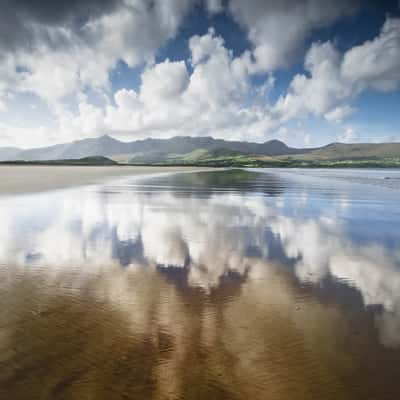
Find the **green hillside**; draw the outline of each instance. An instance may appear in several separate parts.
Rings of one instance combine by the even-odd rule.
[[[353,144],[333,143],[305,154],[300,157],[301,159],[324,160],[328,159],[331,160],[358,159],[371,159],[394,158],[400,158],[400,143],[389,143],[367,144]]]
[[[88,166],[104,166],[117,165],[119,164],[115,161],[106,157],[98,156],[94,156],[92,157],[86,157],[78,159],[49,160],[37,161],[8,161],[0,162],[0,164],[25,165],[65,165]]]
[[[151,155],[141,154],[128,160],[130,164],[180,165],[191,165],[225,167],[400,167],[400,143],[368,144],[352,144],[334,143],[324,147],[313,149],[307,149],[303,152],[295,154],[273,155],[255,154],[242,153],[239,151],[232,151],[228,149],[222,149],[209,150],[201,148],[184,154],[174,154],[152,153]]]
[[[166,139],[147,139],[128,142],[122,142],[110,136],[105,135],[97,138],[91,138],[47,147],[22,150],[14,148],[0,148],[0,161],[19,163],[25,162],[58,165],[112,165],[116,164],[145,165],[185,165],[243,167],[351,167],[400,167],[400,143],[372,143],[356,144],[334,143],[318,148],[293,148],[278,140],[271,140],[261,143],[215,139],[211,137],[195,137],[185,136]]]

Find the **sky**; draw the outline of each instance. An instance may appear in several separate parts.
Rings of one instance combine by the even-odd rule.
[[[334,142],[400,142],[400,2],[385,0],[99,0],[0,0],[0,146],[27,148],[49,145],[108,134],[120,140],[129,141],[150,137],[165,138],[176,136],[212,136],[217,138],[262,142],[276,138],[296,147],[312,147]]]

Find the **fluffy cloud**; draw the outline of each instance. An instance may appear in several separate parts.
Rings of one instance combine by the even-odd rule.
[[[393,90],[399,87],[400,81],[400,19],[387,19],[378,37],[359,46],[352,48],[343,54],[339,53],[331,42],[321,43],[314,43],[306,55],[304,67],[310,75],[299,74],[294,77],[291,83],[287,94],[281,97],[275,106],[275,111],[283,121],[311,114],[325,117],[328,121],[335,122],[341,121],[354,111],[347,103],[363,91],[369,89],[381,91]]]
[[[57,2],[57,7],[51,2],[34,3],[24,0],[15,1],[3,0],[0,22],[0,56],[1,60],[0,87],[37,93],[51,103],[79,91],[86,86],[105,87],[108,83],[108,74],[120,59],[132,66],[151,59],[158,48],[167,40],[176,34],[183,18],[198,0],[119,0],[107,1],[103,0],[65,1]],[[322,6],[316,2],[300,2],[286,1],[281,3],[256,1],[244,2],[233,0],[229,4],[230,10],[237,20],[249,29],[249,38],[255,42],[255,59],[264,68],[266,63],[277,66],[283,62],[312,27],[331,21],[350,8],[337,1],[334,6]],[[220,0],[206,0],[206,7],[212,12],[219,12],[224,8]],[[293,32],[281,32],[281,18],[290,19]],[[275,53],[266,61],[265,53]],[[248,65],[253,64],[249,53],[247,59]],[[284,46],[278,39],[288,43]],[[267,48],[276,45],[272,51]]]
[[[105,88],[108,84],[108,74],[119,60],[124,60],[130,67],[151,59],[157,50],[165,41],[174,36],[182,20],[192,5],[192,1],[178,0],[130,0],[110,2],[87,0],[83,2],[63,2],[55,7],[49,2],[43,2],[40,7],[26,1],[14,3],[6,2],[6,9],[16,23],[12,24],[0,20],[0,25],[5,31],[3,37],[10,38],[11,45],[0,44],[0,57],[3,65],[0,71],[0,88],[34,92],[51,103],[78,92],[87,86]]]
[[[231,0],[229,4],[230,10],[235,19],[248,31],[248,36],[254,46],[255,70],[270,71],[289,64],[298,56],[308,35],[315,29],[331,24],[340,16],[352,13],[356,9],[358,1],[341,0],[328,2],[317,0],[285,0],[281,1],[269,0]]]
[[[26,146],[30,147],[34,147],[38,143],[48,143],[49,139],[58,140],[60,139],[60,136],[52,137],[53,131],[46,126],[41,126],[30,128],[22,126],[18,126],[14,124],[7,124],[0,121],[0,147],[8,147],[9,143],[22,148]],[[3,111],[7,111],[6,107]]]
[[[117,7],[123,4],[122,0],[60,0],[56,2],[49,0],[42,1],[20,0],[1,0],[0,31],[0,49],[32,48],[37,46],[39,42],[45,42],[49,45],[54,47],[62,44],[62,36],[59,31],[53,30],[53,28],[59,25],[63,25],[69,30],[79,27],[79,20],[83,20],[96,18],[113,11]]]
[[[323,44],[313,44],[306,56],[305,63],[305,68],[310,72],[310,78],[302,74],[296,75],[292,81],[287,95],[281,97],[275,106],[275,110],[284,120],[312,113],[318,115],[323,115],[331,111],[338,106],[343,100],[348,98],[353,94],[353,90],[342,79],[340,72],[341,55],[329,41]]]
[[[323,116],[330,122],[339,123],[340,123],[346,118],[352,114],[355,110],[351,106],[347,105],[342,105],[344,106],[339,106],[328,112]]]
[[[206,6],[209,12],[214,13],[218,13],[222,11],[223,11],[223,0],[206,0]]]
[[[0,88],[34,92],[51,103],[82,90],[85,86],[104,87],[108,85],[108,74],[118,60],[124,60],[130,67],[145,61],[151,60],[158,48],[167,40],[175,35],[185,15],[199,0],[107,0],[61,1],[55,6],[53,2],[39,2],[3,0],[0,22]],[[305,36],[314,28],[324,23],[330,23],[340,15],[352,9],[346,2],[335,2],[328,6],[317,1],[286,1],[278,3],[271,1],[255,1],[245,2],[233,0],[229,4],[230,13],[248,30],[249,37],[255,45],[254,54],[255,64],[248,53],[246,62],[255,70],[272,69],[288,61]],[[223,2],[219,0],[205,0],[205,5],[211,13],[223,11]],[[281,30],[282,22],[291,29]]]
[[[142,81],[141,98],[145,104],[154,105],[160,102],[168,101],[180,96],[186,88],[189,82],[189,78],[185,63],[183,61],[179,62],[171,62],[168,60],[155,66],[147,70],[142,74]]]
[[[342,54],[332,42],[312,44],[305,57],[304,66],[306,73],[294,77],[287,91],[272,105],[268,98],[269,91],[274,84],[273,75],[258,75],[263,71],[272,71],[293,61],[301,53],[305,40],[312,31],[333,22],[341,16],[351,14],[357,7],[356,1],[322,2],[318,0],[285,0],[281,2],[253,0],[245,2],[234,0],[227,2],[211,0],[203,2],[211,14],[226,11],[241,24],[253,46],[237,56],[227,48],[223,39],[211,28],[207,34],[189,38],[190,59],[178,61],[163,60],[155,64],[155,54],[160,47],[177,33],[185,16],[200,0],[133,0],[62,2],[55,8],[51,2],[42,2],[35,8],[30,1],[21,0],[17,2],[4,1],[6,11],[0,18],[0,30],[4,34],[0,40],[0,113],[7,110],[8,93],[27,92],[35,94],[47,103],[54,122],[40,131],[53,132],[53,141],[64,141],[107,133],[136,136],[207,135],[235,139],[265,140],[271,137],[288,138],[286,125],[290,120],[315,115],[333,123],[341,123],[354,112],[351,101],[366,89],[385,91],[397,89],[400,81],[400,19],[389,18],[376,38],[355,47]],[[110,73],[121,59],[130,67],[143,66],[140,89],[120,89],[114,94],[111,89]],[[103,99],[100,103],[84,97],[81,93],[95,93]],[[26,126],[25,132],[18,127],[19,134],[29,137],[34,128]],[[257,74],[257,86],[252,82]],[[3,131],[12,132],[11,126]]]
[[[149,67],[142,73],[142,80],[139,92],[123,89],[114,95],[115,104],[108,106],[105,112],[105,119],[108,127],[112,132],[142,135],[157,134],[157,136],[186,134],[197,135],[212,134],[216,136],[243,138],[251,129],[254,135],[263,138],[269,123],[265,101],[258,103],[261,94],[252,91],[249,81],[250,74],[244,57],[235,57],[225,46],[222,38],[215,35],[215,30],[211,29],[206,35],[192,37],[189,42],[192,72],[189,76],[188,68],[183,61],[177,62],[166,61]],[[251,101],[244,105],[249,97]]]
[[[241,139],[250,136],[255,140],[264,140],[270,135],[283,132],[281,127],[290,120],[304,117],[310,114],[323,117],[329,122],[342,123],[355,109],[349,104],[357,95],[368,88],[379,90],[387,90],[389,80],[392,88],[400,82],[392,72],[397,70],[393,66],[386,69],[387,74],[381,69],[380,82],[386,82],[385,86],[377,85],[377,78],[372,76],[368,80],[364,70],[355,68],[351,77],[345,70],[349,70],[348,61],[357,49],[375,47],[390,42],[393,49],[400,52],[400,46],[396,46],[395,33],[399,31],[393,28],[400,25],[400,20],[389,19],[382,28],[380,35],[374,40],[341,54],[331,42],[314,43],[306,54],[304,65],[309,74],[299,74],[294,77],[286,94],[281,96],[275,104],[269,104],[264,93],[257,92],[249,82],[254,71],[251,56],[248,51],[235,58],[230,50],[225,47],[224,40],[212,29],[205,35],[192,37],[189,42],[191,54],[190,62],[193,69],[190,75],[187,66],[184,62],[171,62],[167,60],[149,67],[143,72],[140,92],[123,90],[115,94],[115,105],[108,106],[105,112],[106,127],[112,132],[129,134],[166,136],[185,134],[198,135],[211,134],[215,136]],[[347,130],[337,138],[342,141],[356,141],[358,137]],[[392,65],[396,57],[388,58],[387,62]],[[273,78],[268,81],[273,85]]]
[[[359,46],[354,47],[345,53],[341,68],[341,72],[344,79],[356,85],[361,89],[370,88],[382,91],[396,90],[400,84],[400,19],[389,18],[383,26],[380,34],[378,37]]]

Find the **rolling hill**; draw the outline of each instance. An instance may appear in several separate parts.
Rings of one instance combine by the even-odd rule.
[[[31,160],[27,161],[23,160],[7,161],[0,161],[0,164],[5,164],[22,165],[26,164],[37,165],[65,165],[88,166],[103,166],[120,165],[115,161],[106,157],[100,156],[91,156],[89,157],[85,157],[77,159],[71,159],[49,160],[37,160],[33,161]]]
[[[124,162],[139,160],[144,162],[149,160],[160,161],[170,158],[183,157],[192,152],[202,150],[212,154],[216,153],[235,154],[254,154],[269,155],[296,154],[302,151],[288,147],[284,143],[277,140],[272,140],[261,144],[257,143],[233,141],[227,141],[210,137],[174,137],[170,139],[148,139],[129,142],[122,142],[106,135],[96,138],[87,139],[46,147],[23,150],[12,148],[0,148],[0,161],[17,160],[33,161],[44,160],[75,159],[94,156],[115,157]]]
[[[208,137],[175,137],[168,139],[148,139],[129,142],[123,142],[106,135],[100,137],[87,139],[51,146],[24,150],[10,147],[0,149],[0,161],[23,161],[27,162],[38,161],[65,160],[76,160],[97,157],[105,157],[116,162],[126,164],[165,164],[206,165],[227,166],[231,165],[240,166],[313,166],[317,165],[328,166],[346,166],[350,163],[355,163],[367,165],[381,163],[390,166],[400,165],[400,143],[358,144],[333,143],[319,148],[292,148],[278,140],[272,140],[262,143],[230,141]]]

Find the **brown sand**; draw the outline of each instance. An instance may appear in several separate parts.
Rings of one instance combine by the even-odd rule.
[[[164,167],[130,166],[40,166],[32,165],[26,166],[4,165],[0,167],[0,195],[9,194],[16,194],[38,192],[69,187],[99,183],[108,179],[116,178],[120,177],[162,173],[167,172],[186,172],[204,170],[196,167]]]

